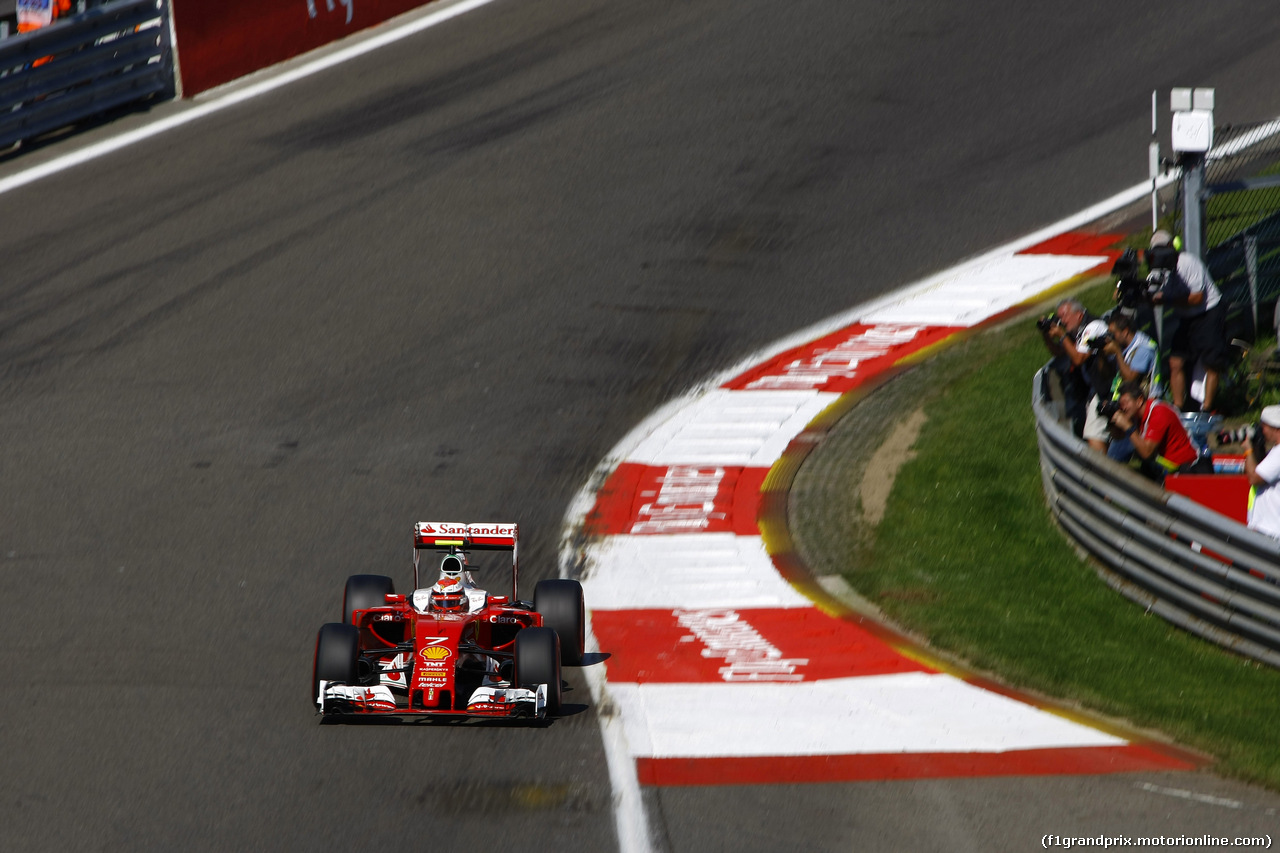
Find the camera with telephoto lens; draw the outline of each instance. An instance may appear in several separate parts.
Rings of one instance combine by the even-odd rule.
[[[1253,449],[1255,460],[1260,460],[1266,455],[1265,448],[1265,439],[1259,424],[1252,424],[1243,426],[1230,430],[1221,430],[1216,435],[1219,445],[1238,444],[1249,444]]]
[[[1103,334],[1088,339],[1085,343],[1086,347],[1092,350],[1098,351],[1108,344],[1114,341],[1114,335],[1109,331]]]
[[[1140,275],[1140,264],[1137,250],[1129,248],[1113,264],[1111,274],[1118,277],[1116,286],[1115,297],[1117,304],[1123,308],[1135,309],[1140,305],[1150,301],[1146,283]]]
[[[1051,314],[1036,320],[1036,326],[1042,333],[1046,333],[1054,328],[1063,326],[1061,319],[1054,314]]]
[[[1096,409],[1099,416],[1109,420],[1114,415],[1120,411],[1119,400],[1107,400],[1098,402]]]
[[[1167,303],[1179,303],[1184,301],[1190,296],[1190,290],[1185,281],[1177,274],[1176,270],[1160,269],[1153,269],[1149,274],[1146,281],[1148,300],[1158,293],[1162,294],[1163,301]]]

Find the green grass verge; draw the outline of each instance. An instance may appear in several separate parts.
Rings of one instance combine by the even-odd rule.
[[[1219,772],[1280,789],[1280,672],[1235,656],[1179,630],[1109,589],[1053,523],[1043,495],[1030,398],[1032,376],[1048,357],[1029,318],[958,344],[878,391],[842,420],[799,472],[791,496],[790,523],[801,554],[816,574],[839,573],[892,619],[943,649],[1007,681],[1163,732],[1179,742],[1217,756]],[[922,405],[929,418],[915,445],[916,456],[899,470],[881,525],[871,530],[862,521],[857,488],[869,457],[894,423]],[[1106,305],[1108,285],[1087,292],[1085,302]]]

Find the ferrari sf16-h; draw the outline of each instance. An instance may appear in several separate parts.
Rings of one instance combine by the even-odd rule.
[[[584,600],[581,585],[570,579],[548,579],[537,582],[531,602],[518,599],[518,525],[423,522],[416,525],[414,544],[414,589],[411,595],[396,594],[392,578],[379,575],[352,575],[346,583],[342,622],[323,625],[318,634],[315,653],[312,696],[319,713],[326,715],[358,715],[538,718],[557,715],[561,705],[561,665],[582,666],[585,636]],[[511,595],[493,595],[475,585],[471,560],[473,552],[511,552]],[[438,578],[426,587],[421,583],[423,552],[434,552],[439,560]]]

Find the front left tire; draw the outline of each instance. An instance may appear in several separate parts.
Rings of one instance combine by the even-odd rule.
[[[518,687],[535,690],[539,684],[547,684],[547,697],[546,712],[549,717],[559,714],[562,701],[562,689],[559,639],[555,631],[546,627],[529,627],[516,634],[514,649],[515,680]]]
[[[359,631],[354,625],[340,623],[329,623],[322,626],[317,636],[313,669],[312,702],[316,703],[320,681],[337,682],[353,685],[358,684]]]

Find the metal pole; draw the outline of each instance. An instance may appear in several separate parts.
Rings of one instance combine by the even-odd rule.
[[[1149,146],[1149,171],[1152,187],[1151,192],[1152,214],[1152,232],[1158,229],[1158,199],[1157,182],[1159,171],[1159,147],[1157,135],[1157,91],[1153,89],[1151,105],[1151,140]]]
[[[1247,275],[1250,292],[1254,334],[1256,339],[1259,333],[1258,320],[1258,253],[1257,236],[1248,234],[1244,239],[1245,259]]]
[[[1183,215],[1183,250],[1203,260],[1203,203],[1202,193],[1204,182],[1204,170],[1205,158],[1203,154],[1195,153],[1184,153],[1182,161]]]

